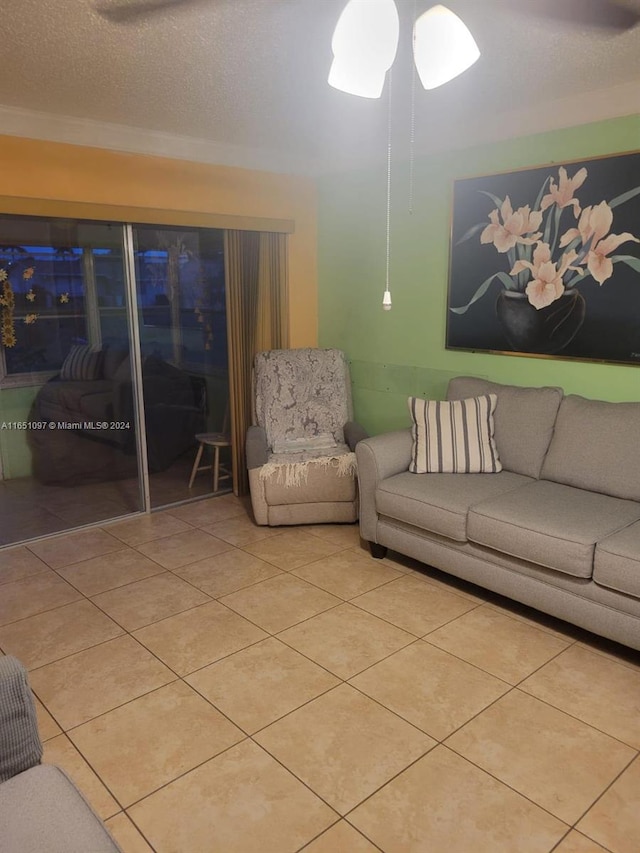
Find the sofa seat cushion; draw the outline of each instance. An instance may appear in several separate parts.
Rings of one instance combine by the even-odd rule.
[[[508,493],[530,482],[530,478],[503,471],[496,474],[416,474],[404,472],[383,480],[377,488],[375,497],[377,513],[461,542],[467,541],[467,517],[470,507],[487,499]]]
[[[113,382],[106,380],[97,380],[93,381],[52,381],[43,386],[38,393],[41,414],[45,416],[50,412],[54,414],[66,413],[67,417],[63,419],[70,421],[74,415],[82,415],[84,408],[83,400],[86,396],[98,394],[104,395],[105,399],[111,399],[113,392]]]
[[[598,542],[596,546],[593,579],[600,585],[616,591],[640,598],[640,522],[637,522]]]
[[[527,561],[578,577],[592,577],[596,543],[640,518],[640,504],[547,481],[536,481],[506,495],[488,500],[472,508],[468,520],[468,538],[473,542]]]
[[[106,830],[102,822],[93,812],[87,803],[68,778],[59,768],[49,765],[40,765],[24,772],[0,785],[0,847],[3,853],[116,853],[120,850]]]

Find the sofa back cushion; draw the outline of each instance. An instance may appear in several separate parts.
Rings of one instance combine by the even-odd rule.
[[[563,394],[562,389],[551,387],[532,388],[500,384],[473,377],[457,377],[450,381],[447,393],[447,400],[457,400],[484,394],[496,394],[497,402],[494,416],[496,448],[504,470],[539,479],[545,456],[552,438],[555,421]]]
[[[598,492],[625,499],[640,500],[640,403],[613,403],[588,399],[575,395],[569,395],[563,400],[557,418],[554,436],[542,470],[542,478],[588,490]]]

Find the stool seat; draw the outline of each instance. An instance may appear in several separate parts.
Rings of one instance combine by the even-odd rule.
[[[220,432],[211,432],[209,433],[201,433],[195,435],[195,439],[199,442],[199,446],[190,477],[188,488],[192,488],[196,474],[201,471],[212,469],[213,477],[213,492],[217,493],[220,480],[231,478],[232,474],[226,467],[220,465],[220,449],[231,446],[230,438],[227,434]],[[213,457],[211,465],[200,465],[203,452],[205,446],[213,447]]]

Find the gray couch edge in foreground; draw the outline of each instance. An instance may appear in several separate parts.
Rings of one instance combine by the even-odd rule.
[[[58,767],[41,763],[42,747],[38,732],[34,701],[28,681],[26,668],[13,656],[0,657],[0,779],[0,852],[5,853],[122,853],[120,849],[86,800],[66,774]]]
[[[361,536],[372,545],[372,555],[381,557],[388,548],[612,640],[640,650],[640,597],[637,584],[628,582],[629,571],[617,565],[623,558],[640,567],[640,554],[629,557],[629,546],[640,539],[627,531],[640,527],[640,502],[608,494],[606,472],[599,482],[593,481],[596,491],[567,485],[565,475],[558,484],[545,474],[548,448],[544,447],[538,468],[545,480],[530,479],[514,489],[544,496],[550,490],[570,497],[575,487],[576,504],[584,504],[623,509],[625,513],[611,513],[610,533],[595,536],[596,542],[584,537],[585,524],[578,524],[567,509],[567,540],[576,539],[575,549],[585,562],[592,560],[591,569],[575,577],[561,561],[549,567],[548,551],[546,564],[531,561],[531,547],[529,557],[518,554],[518,545],[525,541],[530,518],[516,518],[519,536],[514,536],[513,549],[508,535],[501,543],[509,552],[479,541],[477,531],[485,516],[499,520],[507,501],[492,497],[474,504],[472,494],[478,490],[464,487],[465,478],[488,476],[500,478],[503,474],[487,475],[463,474],[408,474],[412,443],[410,429],[374,436],[359,443],[356,449],[359,479]],[[459,507],[453,507],[465,524],[472,515],[475,527],[468,530],[467,541],[457,541],[437,529],[438,514],[432,511],[435,504],[439,511],[451,512],[450,497],[452,491],[444,479],[459,478]],[[613,436],[615,423],[622,416],[634,421],[640,411],[640,404],[609,404]],[[573,397],[566,397],[559,406],[558,415],[563,412],[564,425],[559,439],[563,440],[573,411],[589,409],[588,401],[577,407]],[[547,420],[554,415],[550,389],[522,389],[544,392]],[[613,541],[617,563],[605,553],[599,558],[599,548],[610,548]],[[544,428],[552,449],[554,440],[554,422]],[[548,538],[558,527],[555,516],[550,517]],[[442,496],[439,502],[438,478],[442,478]],[[480,379],[472,390],[482,392]],[[608,571],[593,569],[600,564],[606,565]],[[624,444],[619,452],[624,455],[630,450]],[[539,529],[532,533],[532,540],[541,533]],[[420,512],[420,500],[424,501],[424,511]],[[491,542],[491,534],[480,538]],[[492,391],[500,385],[491,382]],[[611,457],[610,446],[604,455]],[[505,483],[505,495],[511,490]],[[599,416],[604,411],[598,404]],[[610,576],[615,571],[615,582]]]

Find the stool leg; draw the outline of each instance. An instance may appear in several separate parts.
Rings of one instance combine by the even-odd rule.
[[[220,449],[217,445],[214,448],[213,479],[213,489],[214,493],[218,491],[219,477],[219,457]]]
[[[204,445],[200,443],[196,458],[192,469],[190,478],[188,486],[189,489],[192,488],[193,484],[198,468],[203,453]]]

